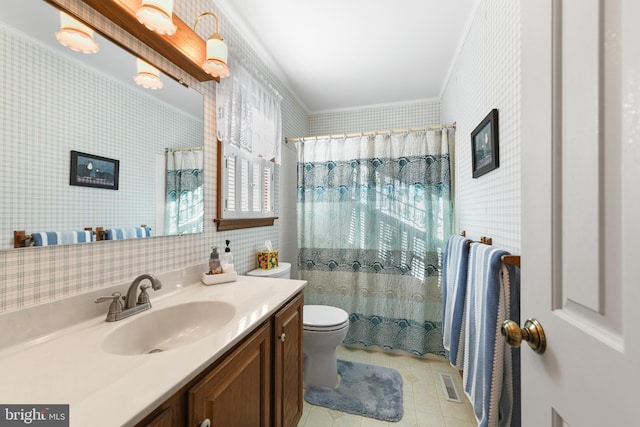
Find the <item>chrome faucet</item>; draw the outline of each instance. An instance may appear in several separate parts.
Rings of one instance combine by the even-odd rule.
[[[154,275],[148,274],[143,274],[134,279],[130,286],[125,297],[122,297],[120,292],[115,292],[110,296],[104,296],[96,298],[94,302],[99,303],[107,301],[111,301],[106,319],[107,323],[120,320],[149,309],[151,305],[147,289],[151,287],[154,291],[161,288],[162,284]],[[137,293],[139,284],[147,278],[151,284],[143,284],[140,288],[140,294]],[[124,299],[124,306],[121,300]]]

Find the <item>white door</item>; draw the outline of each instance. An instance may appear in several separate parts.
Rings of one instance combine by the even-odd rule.
[[[538,319],[546,334],[547,348],[544,354],[536,354],[526,345],[522,345],[522,425],[526,427],[564,426],[577,427],[640,427],[640,0],[522,0],[522,73],[522,250],[521,311],[522,321],[530,317]]]

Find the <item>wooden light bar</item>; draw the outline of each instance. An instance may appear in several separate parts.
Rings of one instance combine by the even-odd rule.
[[[176,65],[200,82],[215,80],[220,81],[205,72],[202,67],[206,54],[206,42],[202,39],[184,22],[174,14],[173,21],[177,28],[176,33],[170,36],[158,34],[149,30],[137,20],[136,13],[141,4],[141,0],[81,0],[86,4],[126,31]]]

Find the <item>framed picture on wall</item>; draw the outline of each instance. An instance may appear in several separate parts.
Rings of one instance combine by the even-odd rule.
[[[499,145],[498,122],[498,110],[493,108],[490,112],[471,133],[471,145],[473,178],[477,178],[499,167]]]
[[[118,190],[119,166],[119,160],[111,159],[90,154],[75,151],[71,151],[70,181],[70,185],[101,188],[107,189]]]

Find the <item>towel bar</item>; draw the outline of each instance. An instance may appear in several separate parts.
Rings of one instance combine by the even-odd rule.
[[[26,247],[30,245],[31,245],[31,241],[32,237],[31,235],[27,235],[25,230],[14,230],[14,248]]]
[[[492,238],[484,236],[481,236],[480,240],[478,241],[469,241],[466,243],[467,247],[472,247],[470,246],[474,243],[479,243],[488,245],[492,245]]]
[[[518,267],[520,267],[520,256],[518,255],[504,255],[501,257],[501,261],[505,264],[510,265],[514,265]]]
[[[25,230],[14,230],[14,243],[13,247],[17,248],[33,246],[40,246],[39,241],[41,240],[40,235],[45,234],[43,233],[35,232],[31,234],[27,234]],[[91,233],[93,235],[97,235],[93,228],[89,227],[84,227],[82,231]],[[77,233],[81,233],[79,230]],[[55,245],[60,243],[54,243]],[[100,227],[97,228],[100,229]]]

